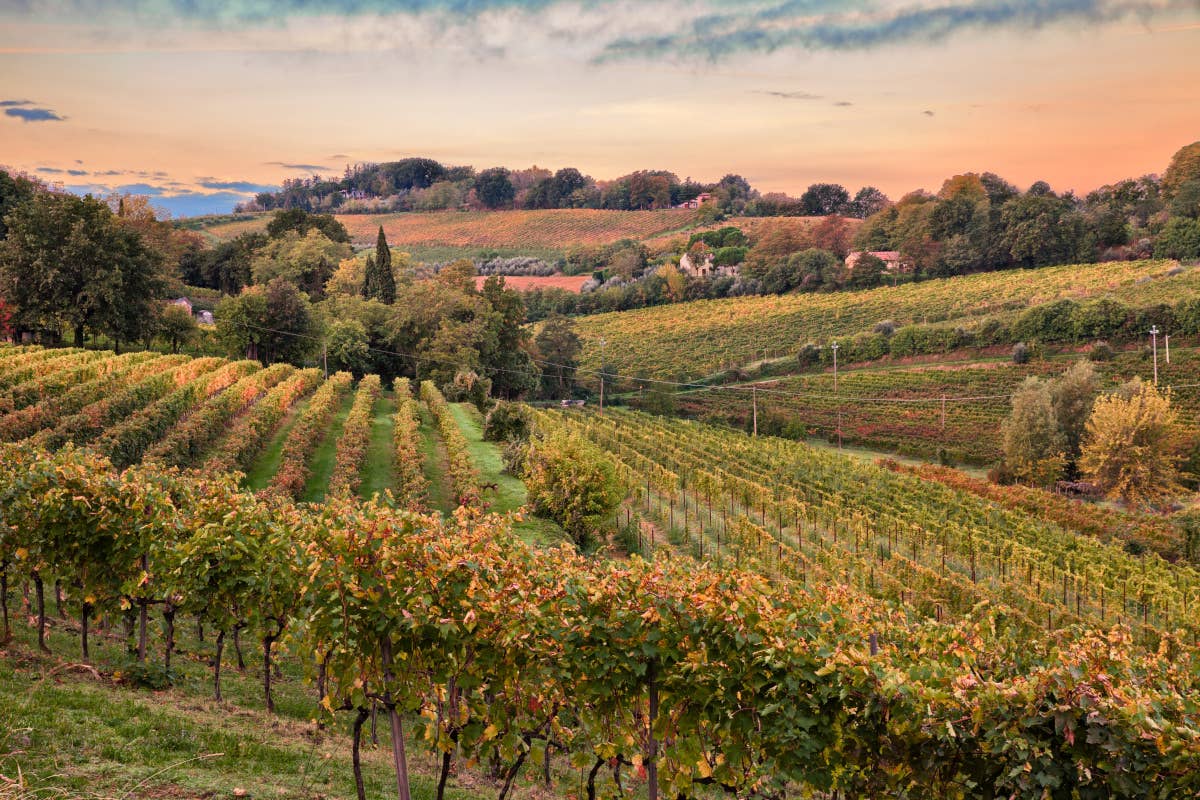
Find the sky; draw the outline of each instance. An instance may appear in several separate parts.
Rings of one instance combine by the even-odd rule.
[[[894,198],[966,171],[993,171],[1022,187],[1044,179],[1056,189],[1083,192],[1126,177],[1162,172],[1174,151],[1200,137],[1200,0],[475,0],[0,0],[0,163],[78,192],[146,194],[175,216],[221,212],[287,178],[339,174],[350,164],[428,155],[450,165],[575,168],[605,180],[639,169],[664,169],[705,182],[740,173],[759,189],[799,195],[813,181],[877,186]]]

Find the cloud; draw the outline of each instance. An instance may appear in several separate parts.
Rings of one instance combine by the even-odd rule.
[[[349,159],[350,156],[343,154],[335,154],[328,157],[331,160],[342,160]]]
[[[836,107],[848,107],[853,106],[853,103],[849,101],[838,101],[833,104]]]
[[[61,174],[65,171],[59,168],[43,167],[36,168],[36,172],[47,174]]]
[[[932,117],[936,114],[931,110],[925,110],[921,112],[923,113],[922,114],[928,117]]]
[[[1146,19],[1163,12],[1195,9],[1195,0],[962,0],[933,4],[911,0],[888,3],[861,0],[840,5],[802,0],[775,0],[760,4],[750,4],[695,19],[672,32],[618,38],[607,43],[597,61],[621,59],[698,55],[714,60],[745,52],[769,52],[787,49],[814,50],[853,50],[911,42],[937,42],[967,30],[1037,30],[1054,24],[1095,25],[1130,17]]]
[[[264,162],[270,166],[277,166],[285,169],[312,172],[327,171],[331,168],[325,166],[310,164],[280,162],[276,160],[271,162]],[[336,158],[336,156],[331,156],[331,158]]]
[[[66,118],[60,116],[52,110],[40,108],[8,107],[4,113],[8,116],[18,118],[26,122],[62,121]]]
[[[199,185],[208,189],[213,189],[234,191],[248,194],[252,194],[262,192],[273,192],[278,190],[279,186],[269,185],[264,185],[243,181],[230,181],[226,182],[213,180],[200,180]]]
[[[27,100],[2,100],[0,103],[0,107],[8,108],[9,107],[15,107],[33,105],[35,101]]]
[[[89,174],[86,170],[74,169],[68,169],[67,174],[74,176],[81,176]]]
[[[754,90],[754,93],[770,96],[783,99],[796,100],[816,100],[823,99],[823,96],[804,91],[789,91],[767,90]]]
[[[132,184],[126,184],[114,187],[112,190],[120,194],[127,194],[153,196],[162,196],[166,191],[161,187],[145,183],[134,183]]]

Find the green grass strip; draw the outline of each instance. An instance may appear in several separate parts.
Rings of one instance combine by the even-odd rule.
[[[388,489],[393,488],[395,483],[395,472],[393,438],[394,415],[396,408],[396,402],[393,394],[389,392],[380,396],[374,406],[367,449],[361,473],[362,479],[359,489],[360,498],[367,499]]]

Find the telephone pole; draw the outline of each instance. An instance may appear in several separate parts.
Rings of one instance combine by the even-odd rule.
[[[600,413],[603,414],[604,406],[605,380],[605,363],[604,352],[606,341],[603,337],[599,340],[601,351],[600,380]]]
[[[838,444],[839,450],[842,449],[842,409],[838,389],[838,366],[837,353],[840,346],[836,340],[831,345],[831,349],[833,354],[834,380],[834,392],[838,410],[837,429]]]
[[[752,387],[753,409],[753,436],[757,438],[757,386]]]
[[[1154,372],[1154,385],[1158,386],[1158,374],[1157,351],[1157,337],[1159,331],[1156,325],[1153,325],[1149,332],[1152,337]]]

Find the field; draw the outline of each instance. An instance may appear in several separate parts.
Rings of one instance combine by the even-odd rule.
[[[506,287],[520,291],[529,291],[535,289],[556,288],[561,289],[574,293],[579,293],[584,283],[591,279],[590,275],[571,276],[561,275],[552,275],[550,276],[504,276]],[[480,289],[487,280],[487,276],[477,276],[476,281],[476,287]]]
[[[337,215],[337,219],[346,227],[355,245],[365,247],[374,244],[378,230],[382,224],[391,247],[403,250],[425,250],[433,248],[455,248],[465,250],[515,249],[520,250],[565,250],[574,245],[604,245],[626,238],[642,240],[692,228],[697,220],[697,212],[677,210],[645,211],[616,211],[585,209],[557,209],[553,210],[477,212],[452,211],[371,215]],[[264,230],[271,215],[257,214],[243,220],[229,221],[224,216],[211,226],[194,223],[206,236],[224,241],[250,231]]]
[[[731,217],[718,222],[699,225],[683,233],[669,233],[647,237],[644,242],[651,251],[663,250],[681,239],[685,240],[691,233],[718,229],[729,226],[737,227],[755,242],[765,234],[781,230],[803,235],[809,232],[826,218],[822,217]],[[861,221],[853,218],[845,218],[847,229],[852,233],[861,225]]]
[[[377,379],[218,359],[4,346],[0,351],[0,439],[0,493],[0,550],[7,643],[0,682],[0,795],[353,797],[351,774],[372,713],[378,714],[378,749],[366,744],[360,776],[373,797],[384,792],[392,769],[423,798],[448,779],[450,797],[655,796],[777,795],[947,798],[968,780],[1032,800],[1053,783],[1113,798],[1190,796],[1200,769],[1197,640],[1200,630],[1200,581],[1194,542],[1171,522],[997,489],[948,473],[868,464],[787,441],[619,410],[533,412],[540,435],[576,437],[607,453],[625,487],[619,538],[636,558],[587,557],[559,545],[561,534],[482,513],[520,509],[526,489],[501,471],[498,447],[482,441],[475,409],[446,401],[433,384],[381,386]],[[228,469],[249,469],[259,493],[248,492]],[[159,686],[151,704],[137,686]]]
[[[679,411],[699,419],[733,425],[747,431],[752,424],[755,393],[757,397],[758,431],[793,438],[818,437],[843,443],[932,459],[942,456],[958,463],[989,465],[997,461],[1001,452],[1001,425],[1010,411],[1010,396],[1027,376],[1056,377],[1082,356],[1073,354],[1015,365],[1009,357],[982,361],[969,357],[925,366],[872,366],[840,370],[835,391],[832,370],[728,387],[714,387],[684,392],[678,396]],[[1173,388],[1173,402],[1190,439],[1197,436],[1200,420],[1200,351],[1179,346],[1174,339],[1170,365],[1160,353],[1159,385]],[[1104,392],[1133,377],[1153,381],[1153,363],[1140,352],[1131,352],[1096,364]]]
[[[858,291],[823,294],[800,294],[708,300],[585,317],[578,320],[578,331],[584,342],[583,369],[592,370],[599,368],[599,340],[605,339],[605,361],[622,376],[694,380],[726,368],[742,366],[764,358],[793,354],[807,342],[827,345],[835,338],[870,332],[877,323],[888,319],[896,324],[941,323],[973,327],[985,318],[1010,319],[1020,310],[1060,298],[1079,299],[1104,295],[1138,305],[1176,301],[1200,295],[1200,269],[1179,270],[1175,263],[1163,260],[1054,267],[1036,270],[996,272]]]
[[[338,374],[325,381],[317,370],[300,370],[284,364],[261,369],[256,362],[232,362],[215,358],[195,359],[144,352],[119,355],[101,351],[0,347],[0,442],[28,441],[52,448],[70,445],[91,448],[122,468],[141,463],[247,474],[245,486],[303,500],[321,500],[328,494],[368,498],[388,492],[407,507],[451,512],[455,506],[440,486],[416,485],[412,473],[396,467],[426,437],[444,450],[443,437],[453,435],[455,428],[395,427],[397,415],[415,413],[404,402],[410,393],[404,381],[387,393],[368,381],[354,392],[349,374]],[[494,481],[495,444],[478,441],[478,423],[461,423],[475,439],[471,459],[488,461],[487,482]],[[451,480],[444,465],[436,465],[432,477],[435,484]],[[553,526],[529,528],[545,540],[554,536]],[[477,487],[461,486],[460,493],[478,495]]]

